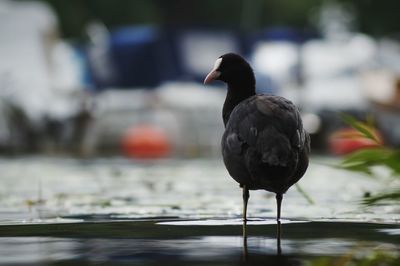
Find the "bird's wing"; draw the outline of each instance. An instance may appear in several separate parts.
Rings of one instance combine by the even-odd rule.
[[[227,124],[225,140],[225,148],[229,152],[238,155],[244,155],[250,149],[252,152],[252,157],[256,156],[263,163],[276,166],[286,166],[289,162],[293,160],[293,151],[301,148],[304,142],[305,137],[297,108],[289,101],[281,97],[276,96],[258,95],[246,100],[239,104],[233,111]]]

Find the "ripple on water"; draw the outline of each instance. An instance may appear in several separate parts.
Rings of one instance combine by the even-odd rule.
[[[206,219],[204,220],[191,220],[175,221],[159,222],[156,224],[163,225],[188,226],[214,226],[237,225],[242,225],[244,220],[240,219]],[[268,219],[270,220],[262,219],[252,218],[247,220],[247,225],[273,225],[277,223],[276,220]],[[293,220],[281,219],[281,224],[296,223],[306,223],[309,221],[297,221]]]

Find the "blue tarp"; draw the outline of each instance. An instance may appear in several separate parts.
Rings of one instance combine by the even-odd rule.
[[[105,67],[113,71],[111,80],[103,81],[92,72],[94,82],[100,90],[107,87],[130,88],[153,88],[165,81],[174,80],[181,80],[202,81],[205,74],[204,63],[214,59],[204,58],[211,54],[216,58],[224,52],[236,52],[245,55],[250,55],[254,46],[258,41],[281,40],[296,42],[301,42],[310,35],[288,28],[275,28],[257,32],[243,33],[232,30],[219,30],[184,28],[159,28],[151,26],[130,26],[116,29],[109,35],[109,48],[108,55],[109,61]]]

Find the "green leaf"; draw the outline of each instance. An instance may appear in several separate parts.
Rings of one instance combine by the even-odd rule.
[[[378,148],[366,149],[359,150],[352,153],[344,157],[343,161],[340,164],[340,168],[353,171],[360,172],[364,173],[368,175],[372,175],[371,167],[376,166],[381,166],[389,168],[392,172],[392,175],[400,177],[400,151],[392,150],[387,148],[379,147]]]
[[[385,163],[393,154],[394,153],[390,150],[385,148],[372,148],[368,149],[364,149],[356,151],[346,156],[345,157],[343,161],[341,162],[341,166],[345,168],[350,168],[352,167],[365,165],[366,167],[370,167],[374,165],[380,165]]]
[[[385,165],[392,170],[394,175],[397,175],[397,177],[400,177],[400,151],[393,151],[389,157],[384,161],[384,165]]]
[[[370,169],[370,165],[366,164],[359,164],[357,165],[348,165],[341,167],[343,168],[350,171],[359,172],[363,173],[369,176],[372,176],[372,173]]]
[[[341,116],[343,121],[359,132],[362,136],[371,140],[378,144],[378,147],[359,150],[345,156],[339,166],[344,169],[354,171],[361,172],[373,177],[371,169],[374,166],[382,166],[387,168],[392,171],[393,177],[400,178],[400,149],[391,149],[383,146],[375,133],[375,131],[371,117],[367,118],[367,122],[363,123],[348,115],[342,114]],[[400,188],[396,190],[384,191],[374,196],[364,198],[362,202],[366,205],[375,205],[383,201],[393,201],[400,202]]]
[[[381,161],[386,159],[393,155],[393,151],[390,150],[385,148],[367,148],[369,149],[364,149],[358,150],[346,156],[344,162],[365,161]]]
[[[364,123],[359,121],[355,118],[349,115],[345,114],[341,114],[341,119],[347,124],[352,127],[359,132],[364,136],[369,139],[373,140],[375,143],[380,144],[380,140],[376,136],[374,127],[372,125]]]
[[[312,205],[316,203],[314,201],[311,197],[308,193],[307,194],[297,182],[295,185],[295,186],[299,193],[306,199],[308,203]]]

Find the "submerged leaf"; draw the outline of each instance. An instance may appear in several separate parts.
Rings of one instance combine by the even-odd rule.
[[[364,198],[362,202],[366,205],[373,205],[379,203],[377,202],[386,201],[399,201],[400,199],[400,187],[398,190],[390,192],[384,192],[377,195]]]

